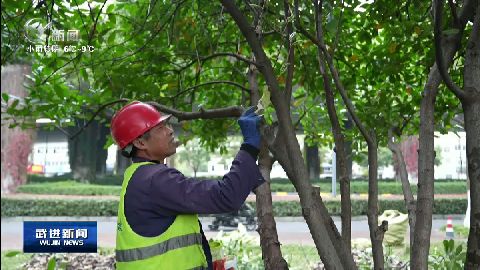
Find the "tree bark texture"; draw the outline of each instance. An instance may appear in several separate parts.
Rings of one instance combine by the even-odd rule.
[[[370,140],[367,140],[368,150],[369,178],[368,201],[368,209],[367,214],[370,234],[370,238],[372,243],[372,252],[374,263],[374,269],[381,270],[379,269],[384,269],[384,253],[382,244],[385,232],[388,228],[388,222],[384,221],[379,227],[378,222],[378,214],[379,216],[378,201],[378,147],[377,142],[375,137],[372,133]]]
[[[462,102],[465,120],[466,142],[466,146],[468,166],[468,176],[470,180],[470,197],[471,203],[470,228],[467,249],[467,256],[465,265],[465,269],[480,269],[480,5],[477,0],[477,6],[472,33],[468,42],[465,59],[464,78],[464,90],[467,97]]]
[[[260,240],[262,252],[262,256],[264,263],[265,270],[288,269],[288,265],[282,254],[274,217],[272,203],[272,198],[270,186],[270,175],[274,159],[271,157],[265,140],[263,140],[261,146],[258,163],[259,168],[262,175],[266,182],[260,186],[255,190],[256,196],[256,204],[258,223],[258,232],[260,236]],[[251,105],[256,105],[260,98],[257,77],[258,72],[254,66],[250,66],[247,75],[250,87],[250,101]]]
[[[68,141],[70,165],[74,179],[83,182],[88,182],[96,179],[97,165],[97,160],[101,158],[105,163],[106,157],[106,149],[103,149],[104,144],[100,138],[102,135],[105,136],[102,130],[103,125],[97,121],[93,121],[87,128],[74,139]]]
[[[353,166],[352,141],[348,139],[345,143],[345,150],[347,161],[346,165],[348,174],[348,179],[352,179],[353,177]],[[346,130],[350,130],[355,127],[353,125],[353,120],[351,116],[347,111],[345,114],[346,119],[344,122],[344,126]]]
[[[412,269],[428,269],[428,259],[432,221],[432,215],[434,195],[434,161],[435,157],[434,150],[434,106],[441,78],[438,72],[436,64],[434,64],[430,71],[422,96],[420,108],[420,123],[419,138],[418,161],[418,187],[416,211],[416,219],[413,248],[410,257]],[[454,54],[457,50],[457,46],[455,46],[456,41],[448,47],[444,46],[446,50],[444,55],[447,63],[451,63]]]
[[[32,129],[23,130],[19,127],[9,128],[10,124],[15,123],[10,119],[5,119],[2,112],[1,127],[1,194],[15,192],[17,187],[22,184],[26,183],[27,177],[28,157],[32,150],[33,144],[35,140],[36,131]],[[21,106],[22,100],[26,95],[26,89],[24,85],[28,82],[26,75],[31,74],[31,67],[27,65],[9,65],[1,68],[1,87],[2,93],[7,93],[15,98],[10,98],[7,106],[11,105],[14,99],[20,100],[17,106]],[[2,99],[2,107],[4,106]]]
[[[347,159],[345,145],[345,139],[341,129],[334,102],[335,99],[330,82],[331,80],[326,71],[325,61],[322,57],[322,53],[319,47],[317,49],[317,56],[319,63],[319,69],[323,78],[323,82],[326,99],[327,110],[332,127],[332,130],[335,144],[336,158],[336,168],[338,172],[341,192],[341,211],[342,233],[342,239],[348,252],[347,254],[351,254],[351,209],[350,186],[350,180],[347,168]]]
[[[258,162],[260,171],[266,182],[256,189],[256,199],[258,223],[259,224],[258,231],[260,236],[260,240],[265,269],[267,270],[288,269],[288,265],[282,255],[280,247],[281,245],[279,241],[273,212],[271,191],[270,186],[270,174],[274,160],[269,154],[267,146],[263,143],[259,156],[259,160]]]
[[[108,134],[110,134],[110,130],[109,128],[102,124],[100,124],[98,129],[97,138],[97,142],[96,146],[97,150],[96,167],[96,174],[99,175],[105,175],[106,171],[106,162],[108,155],[108,150],[104,148],[106,143]]]
[[[396,166],[398,169],[398,173],[401,181],[405,204],[407,209],[408,213],[410,232],[410,250],[412,250],[413,246],[414,233],[416,218],[415,211],[416,213],[416,205],[415,200],[413,196],[408,178],[408,174],[405,161],[401,149],[400,144],[395,142],[394,139],[393,134],[389,134],[388,148],[392,151],[393,156],[396,161]]]
[[[476,104],[464,105],[465,121],[465,128],[467,132],[466,141],[466,146],[468,165],[468,173],[470,180],[470,199],[471,203],[470,214],[470,228],[467,247],[467,258],[465,266],[465,269],[480,269],[480,101],[477,101]]]
[[[320,165],[319,152],[318,145],[309,146],[305,143],[304,142],[305,156],[306,164],[308,171],[308,178],[311,180],[318,179],[320,175]]]

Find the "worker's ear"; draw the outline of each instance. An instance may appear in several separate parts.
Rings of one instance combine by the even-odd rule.
[[[131,143],[138,149],[143,150],[147,148],[146,143],[145,145],[145,140],[142,138],[138,138],[136,139]]]

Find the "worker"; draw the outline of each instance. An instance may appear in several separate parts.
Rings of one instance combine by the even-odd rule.
[[[165,158],[175,154],[177,145],[172,127],[169,123],[170,115],[159,112],[152,106],[142,102],[135,101],[121,108],[113,117],[111,123],[111,132],[123,155],[132,159],[132,164],[125,171],[118,212],[116,247],[116,269],[213,269],[211,252],[197,214],[214,214],[238,211],[252,190],[265,182],[256,163],[260,145],[259,121],[261,117],[254,113],[254,108],[247,109],[238,120],[244,141],[232,164],[229,172],[220,180],[207,180],[201,181],[184,176],[181,172],[164,164]]]

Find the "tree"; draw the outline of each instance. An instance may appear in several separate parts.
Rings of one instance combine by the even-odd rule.
[[[184,145],[185,149],[185,150],[179,153],[179,157],[182,161],[186,162],[193,172],[195,177],[201,166],[205,164],[208,160],[208,152],[199,144],[199,140],[194,139],[188,142]]]
[[[154,1],[130,5],[118,3],[75,1],[71,6],[63,2],[46,2],[38,9],[29,10],[28,4],[1,5],[8,15],[17,10],[21,16],[7,16],[5,27],[18,28],[29,18],[41,14],[49,7],[46,22],[53,21],[58,28],[70,29],[81,26],[82,38],[78,46],[95,46],[95,52],[60,53],[48,55],[36,52],[26,56],[33,61],[33,86],[23,108],[12,109],[12,114],[48,117],[61,129],[74,122],[64,123],[63,119],[74,119],[88,123],[92,120],[108,122],[114,108],[133,99],[151,100],[158,109],[178,117],[185,131],[200,137],[200,143],[210,149],[222,148],[229,132],[236,131],[235,122],[227,118],[237,117],[244,110],[237,105],[255,105],[263,94],[272,103],[263,105],[266,124],[262,129],[263,141],[259,162],[262,175],[268,180],[272,164],[276,160],[282,165],[299,194],[304,215],[322,260],[329,269],[356,269],[350,251],[350,217],[348,155],[344,142],[351,141],[354,151],[368,150],[370,188],[369,193],[369,223],[374,244],[375,268],[383,268],[383,259],[381,245],[383,227],[377,224],[376,182],[377,148],[392,142],[397,143],[401,137],[415,134],[418,129],[418,105],[422,99],[422,83],[428,91],[440,77],[433,75],[425,82],[423,75],[432,64],[431,29],[425,15],[426,6],[410,7],[409,1],[394,8],[382,0],[371,4],[345,5],[343,1],[306,3],[272,3],[264,1],[240,3],[224,0],[220,3],[181,1],[169,3]],[[295,134],[300,125],[304,131],[309,144],[336,146],[340,171],[342,196],[342,234],[339,233],[327,211],[318,190],[309,182],[308,171]],[[259,230],[266,269],[283,269],[288,267],[282,257],[273,217],[268,181],[257,190],[257,212],[260,222]],[[12,30],[1,33],[12,44],[2,54],[2,61],[8,62],[12,55],[26,49]],[[455,114],[445,112],[452,102],[453,95],[440,95],[437,99],[438,110],[447,130],[449,119]],[[424,248],[426,243],[416,242],[414,253],[426,261],[428,254],[416,251]],[[346,127],[350,116],[357,128]],[[435,115],[427,116],[422,112],[422,124]],[[423,222],[418,228],[426,232],[428,224]],[[73,129],[85,132],[86,124]],[[427,205],[424,219],[430,218]],[[90,86],[81,90],[81,82]],[[425,97],[423,108],[430,103]]]
[[[23,130],[20,127],[12,128],[20,119],[8,117],[9,108],[21,106],[21,98],[27,94],[24,84],[28,84],[28,75],[31,71],[29,65],[11,65],[6,67],[2,66],[1,72],[2,106],[2,111],[1,126],[2,134],[1,143],[2,147],[1,154],[1,192],[6,193],[15,192],[18,186],[26,183],[27,177],[28,157],[32,150],[36,134],[35,130],[31,129]]]
[[[443,50],[443,46],[448,54],[449,49],[448,44],[443,44],[441,40],[450,38],[442,33],[442,21],[444,1],[434,0],[434,26],[436,54],[436,61],[441,78],[445,83],[449,90],[453,92],[460,101],[462,105],[465,120],[466,142],[468,166],[468,176],[470,180],[471,212],[470,231],[468,241],[465,269],[478,269],[480,266],[480,237],[477,232],[480,231],[480,169],[477,164],[480,159],[480,127],[478,124],[480,121],[480,3],[477,1],[466,1],[460,14],[457,15],[456,6],[450,2],[450,10],[452,14],[453,28],[455,32],[454,36],[460,40],[464,34],[467,21],[473,21],[473,26],[466,47],[463,78],[464,82],[463,89],[458,86],[452,79],[447,70],[450,61],[444,59]],[[460,46],[457,41],[456,46]]]

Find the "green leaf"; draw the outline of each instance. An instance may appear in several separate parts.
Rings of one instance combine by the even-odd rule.
[[[337,30],[338,25],[338,21],[335,17],[331,17],[333,18],[327,23],[325,27],[327,31],[331,33],[335,33]]]
[[[8,93],[2,93],[1,96],[2,94],[2,99],[6,102],[8,102],[9,98],[10,97]]]
[[[463,248],[463,246],[462,245],[458,245],[455,251],[455,254],[460,254],[462,252]]]
[[[13,251],[9,252],[4,256],[9,257],[15,257],[17,255],[23,253],[20,251]]]
[[[47,270],[55,270],[56,265],[56,261],[55,257],[54,257],[50,258],[50,259],[47,266]]]
[[[115,26],[116,22],[116,15],[114,14],[109,14],[109,24]]]
[[[112,31],[109,36],[107,40],[107,41],[109,44],[113,44],[115,40],[116,35],[115,31]]]
[[[12,103],[10,107],[9,108],[9,109],[13,109],[16,108],[17,104],[18,106],[19,100],[17,99],[15,99]]]
[[[451,240],[444,240],[443,242],[445,253],[448,254],[452,252],[454,248],[454,240],[450,239]]]

